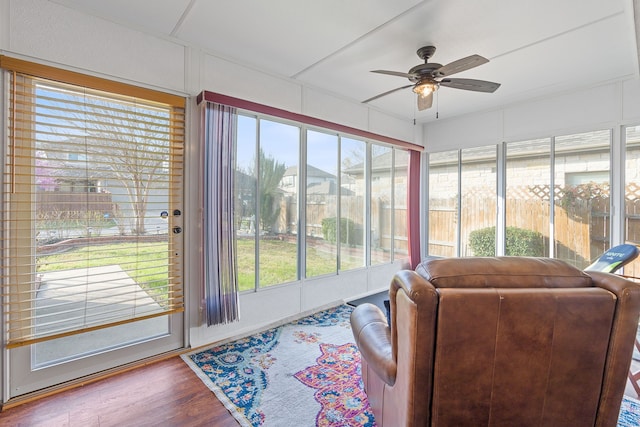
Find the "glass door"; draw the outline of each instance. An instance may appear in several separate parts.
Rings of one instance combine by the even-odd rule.
[[[182,347],[183,343],[182,249],[182,176],[184,129],[184,107],[15,73],[10,76],[9,128],[3,177],[3,250],[6,255],[2,280],[6,325],[9,389],[5,396],[11,398]]]

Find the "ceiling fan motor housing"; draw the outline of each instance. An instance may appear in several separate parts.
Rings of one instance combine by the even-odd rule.
[[[409,70],[408,74],[410,74],[409,80],[413,82],[418,82],[427,78],[431,78],[436,76],[436,71],[443,66],[437,63],[426,63],[424,64],[420,64],[413,67]]]

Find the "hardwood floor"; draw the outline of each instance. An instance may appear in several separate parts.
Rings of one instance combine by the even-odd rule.
[[[88,384],[11,408],[4,410],[0,415],[0,426],[23,427],[103,427],[116,426],[120,427],[171,426],[189,427],[194,426],[235,427],[239,425],[215,396],[178,356],[171,358]],[[629,382],[626,394],[635,398],[635,393]]]
[[[126,372],[89,384],[4,410],[0,415],[0,425],[5,426],[53,427],[74,426],[82,427],[105,426],[131,427],[154,426],[198,426],[237,427],[238,424],[215,396],[179,357],[174,357]]]

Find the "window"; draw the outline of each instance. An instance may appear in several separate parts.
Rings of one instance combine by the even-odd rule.
[[[640,244],[640,125],[626,127],[624,132],[625,144],[625,168],[624,217],[625,221],[624,234],[625,240],[629,243]],[[623,268],[625,274],[634,277],[640,277],[640,259],[637,259]]]
[[[457,150],[429,154],[429,205],[429,210],[428,255],[451,257],[458,254],[457,248],[459,192],[458,186],[459,180],[459,152]]]
[[[298,245],[297,240],[298,222],[299,165],[300,133],[299,127],[268,120],[260,120],[259,124],[258,157],[258,189],[257,193],[259,228],[258,265],[258,282],[260,287],[289,282],[299,279],[299,274],[297,261]],[[294,180],[295,185],[283,187],[281,181],[284,176]]]
[[[237,148],[235,186],[236,199],[235,218],[236,241],[238,274],[238,286],[240,291],[254,290],[256,282],[256,265],[255,261],[258,230],[259,230],[257,208],[258,193],[257,182],[258,173],[256,160],[257,156],[257,118],[239,115],[237,122]]]
[[[407,258],[407,235],[404,216],[408,215],[407,188],[408,159],[413,155],[412,168],[419,171],[419,146],[392,138],[251,102],[205,91],[198,96],[197,103],[208,102],[235,108],[237,112],[236,147],[234,204],[235,241],[237,250],[238,281],[240,290],[253,290],[331,274]]]
[[[550,201],[553,193],[550,186],[551,172],[551,142],[549,138],[506,143],[506,255],[549,256],[549,238],[551,219]]]
[[[438,256],[486,256],[495,254],[496,214],[496,146],[489,146],[429,154],[429,219],[428,254]]]
[[[238,257],[238,283],[241,291],[253,290],[294,281],[367,266],[366,235],[367,223],[371,223],[370,244],[371,264],[388,263],[395,258],[407,258],[407,175],[408,151],[352,138],[342,135],[242,112],[237,119],[237,145],[235,199],[236,244]],[[367,147],[372,151],[371,172],[367,168]],[[370,190],[371,207],[367,207],[367,194]],[[303,223],[305,232],[300,235],[299,228]],[[302,152],[306,162],[298,162]],[[367,185],[367,178],[371,181],[371,191]]]
[[[306,166],[306,277],[312,277],[325,274],[336,273],[338,267],[337,262],[338,242],[342,241],[342,234],[347,231],[342,226],[342,220],[338,217],[339,201],[338,164],[338,147],[339,139],[337,135],[308,130],[306,146],[307,159]]]
[[[499,167],[495,147],[491,146],[429,154],[429,255],[499,255],[496,236],[505,235],[505,255],[553,256],[583,269],[610,247],[610,198],[609,191],[611,131],[601,130],[504,144],[505,151],[504,169]],[[498,169],[505,179],[505,221],[497,216],[498,198],[502,191],[498,187]],[[637,133],[627,130],[629,158],[635,159]],[[635,162],[627,160],[627,172],[635,177]],[[634,197],[628,188],[627,198]],[[459,182],[460,196],[455,192]],[[457,226],[461,236],[454,235]],[[460,200],[459,209],[455,203]]]
[[[339,270],[347,270],[365,266],[366,260],[365,254],[366,204],[366,185],[365,176],[366,142],[345,137],[341,137],[340,150],[341,159],[340,184],[340,205],[341,231],[339,250]]]
[[[460,234],[461,256],[495,256],[495,243],[497,212],[496,175],[497,158],[496,146],[486,146],[461,150],[460,183],[461,187],[460,222]],[[486,242],[494,243],[487,246]]]
[[[59,81],[76,79],[76,74],[2,57],[4,67],[16,71],[10,72],[9,133],[3,178],[3,250],[9,256],[1,278],[8,319],[8,347],[18,346],[182,311],[183,307],[181,269],[181,196],[184,131],[184,99],[89,77],[84,77],[85,87]],[[34,70],[55,75],[55,80],[32,75]]]
[[[300,278],[298,258],[299,251],[298,236],[299,173],[300,139],[300,128],[292,125],[248,115],[240,114],[237,121],[237,142],[235,200],[236,198],[236,238],[239,291],[253,290],[294,281]]]
[[[611,132],[606,130],[555,137],[554,188],[554,241],[555,257],[566,261],[580,268],[585,268],[610,247],[610,207],[609,188],[610,150]]]
[[[391,262],[392,258],[392,250],[393,238],[392,234],[393,200],[393,149],[390,147],[373,144],[371,146],[371,194],[370,198],[371,220],[370,238],[371,242],[370,250],[371,264],[377,264]]]
[[[407,193],[409,152],[402,150],[394,149],[394,156],[393,179],[394,189],[393,196],[393,239],[394,243],[393,247],[394,255],[394,259],[401,258],[406,258],[408,255],[408,239],[407,230],[408,232]]]

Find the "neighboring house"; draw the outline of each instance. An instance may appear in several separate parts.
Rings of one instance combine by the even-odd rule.
[[[559,187],[584,184],[592,182],[601,183],[609,181],[610,147],[602,132],[556,137],[554,159],[554,186]],[[542,139],[520,143],[507,144],[507,168],[511,170],[524,172],[509,174],[507,187],[528,187],[537,182],[550,182],[550,139]],[[464,170],[464,187],[478,189],[486,187],[487,183],[495,182],[497,155],[497,149],[495,145],[463,150],[462,159]],[[458,172],[458,159],[457,150],[429,154],[429,178],[437,177],[437,191],[439,195],[445,194],[454,195],[458,192],[457,176]],[[627,155],[627,163],[638,161],[638,154]],[[496,193],[492,187],[490,193]]]
[[[119,232],[123,233],[134,226],[135,212],[129,190],[118,178],[115,168],[119,166],[111,160],[118,154],[84,152],[84,142],[76,138],[62,141],[45,141],[39,143],[38,157],[42,159],[39,163],[36,178],[39,183],[40,210],[51,211],[75,211],[82,209],[98,212],[116,219],[118,223]],[[167,232],[167,221],[161,217],[162,212],[168,210],[168,198],[166,194],[165,183],[152,177],[149,183],[148,191],[144,198],[140,195],[139,200],[146,200],[145,223],[145,232],[154,234]],[[141,166],[138,175],[145,179],[145,169]],[[78,199],[79,193],[84,195]],[[82,203],[74,203],[76,199]],[[160,174],[165,175],[166,170]],[[130,180],[129,187],[133,185]]]
[[[332,174],[311,165],[307,165],[307,188],[320,183],[331,182],[335,184],[337,180],[336,176]],[[298,166],[291,166],[286,169],[281,181],[280,186],[285,192],[293,194],[298,194],[299,187]]]
[[[406,202],[408,156],[405,150],[395,150],[395,157],[393,151],[389,150],[381,154],[372,156],[371,165],[371,194],[378,198],[385,199],[390,203],[391,199],[392,180],[391,179],[392,170],[394,171],[393,180],[393,184],[396,194],[396,205],[400,205],[404,206]],[[348,178],[346,178],[354,183],[353,187],[358,195],[365,196],[361,193],[365,190],[364,181],[364,163],[362,162],[348,168],[343,171]]]
[[[337,185],[336,181],[326,181],[324,182],[316,183],[312,183],[307,185],[307,198],[311,198],[315,196],[335,196],[338,194]],[[356,194],[353,191],[348,189],[343,186],[340,191],[341,196],[352,196]]]

